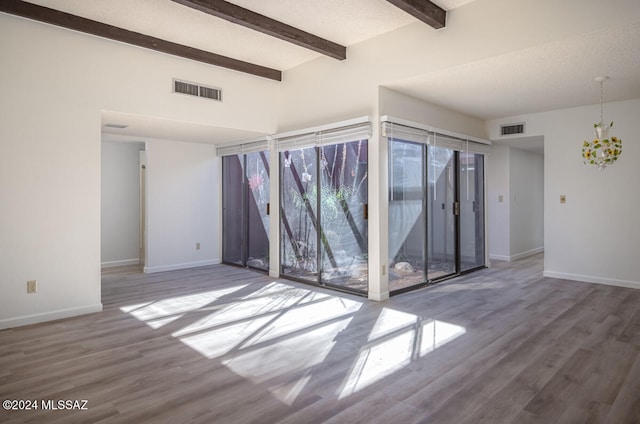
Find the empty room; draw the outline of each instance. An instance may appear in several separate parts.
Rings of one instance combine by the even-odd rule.
[[[126,1],[4,0],[0,2],[0,390],[1,422],[370,423],[640,423],[640,263],[639,176],[633,157],[640,156],[640,2],[633,0],[562,2],[531,0],[144,0]]]

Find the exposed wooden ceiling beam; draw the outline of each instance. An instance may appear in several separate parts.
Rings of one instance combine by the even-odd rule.
[[[242,26],[270,35],[277,38],[340,60],[346,59],[346,47],[306,32],[291,26],[223,0],[172,0],[175,2],[195,9]]]
[[[282,81],[282,73],[278,70],[235,59],[142,34],[45,7],[17,0],[1,0],[0,5],[0,11],[81,32],[173,55],[245,73],[278,81]]]
[[[430,1],[426,0],[387,0],[387,1],[436,29],[444,28],[446,23],[446,11]]]

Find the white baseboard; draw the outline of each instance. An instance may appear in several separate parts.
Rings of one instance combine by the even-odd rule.
[[[103,311],[103,306],[100,302],[99,304],[88,305],[79,307],[47,312],[0,320],[0,329],[4,329],[17,327],[51,321],[81,315],[99,312]]]
[[[544,252],[544,247],[539,247],[534,249],[533,249],[513,255],[511,255],[511,261],[520,259],[540,253]]]
[[[545,270],[542,275],[546,277],[577,281],[581,282],[601,284],[629,288],[640,289],[640,282],[605,278],[584,275],[574,274]]]
[[[510,256],[498,255],[490,254],[489,257],[490,260],[508,261],[512,260],[510,258]]]
[[[213,265],[221,263],[219,258],[216,258],[211,260],[199,261],[183,263],[174,264],[158,266],[145,266],[143,270],[144,273],[152,273],[170,271],[184,269]]]
[[[540,253],[544,252],[544,247],[541,247],[533,249],[527,251],[508,256],[502,255],[498,255],[490,254],[488,259],[495,260],[508,261],[512,261],[520,259]]]
[[[101,264],[101,268],[109,268],[123,266],[136,265],[140,265],[140,261],[139,257],[134,259],[128,259],[124,260],[110,261],[102,262]]]

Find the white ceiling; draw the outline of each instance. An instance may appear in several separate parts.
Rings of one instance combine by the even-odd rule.
[[[435,72],[402,81],[385,84],[390,88],[454,110],[484,119],[491,119],[598,103],[600,94],[599,84],[593,80],[597,76],[610,76],[604,85],[605,101],[624,100],[640,97],[640,22],[603,30],[596,29],[581,36],[541,45]]]
[[[484,119],[489,119],[597,103],[599,99],[599,85],[592,80],[597,75],[609,75],[612,79],[605,84],[605,101],[623,100],[640,97],[640,21],[612,28],[585,30],[582,35],[436,71],[401,81],[389,81],[385,86],[423,100]],[[29,0],[38,4],[149,35],[284,71],[316,58],[319,54],[167,0]],[[418,21],[384,0],[230,0],[236,4],[340,44],[349,46]],[[157,120],[145,122],[145,117],[112,114],[102,118],[106,121],[118,118],[132,127],[157,128],[165,136],[176,131],[183,131],[181,139],[196,141],[211,140],[212,133],[227,140],[249,138],[252,134],[205,126]],[[437,4],[450,11],[478,0],[433,0]],[[125,129],[110,132],[143,136]]]

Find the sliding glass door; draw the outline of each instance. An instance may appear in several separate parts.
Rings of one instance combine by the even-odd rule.
[[[368,248],[367,217],[367,139],[316,147],[308,147],[281,151],[280,156],[281,180],[281,226],[280,258],[282,274],[309,282],[357,292],[366,292],[368,288],[367,280]]]
[[[397,290],[421,284],[427,279],[426,268],[427,243],[426,220],[427,209],[426,158],[426,145],[415,143],[394,140],[389,144],[390,156],[390,170],[389,233],[389,247],[390,261],[389,278],[390,290]]]
[[[318,276],[318,200],[317,150],[314,146],[307,148],[283,152],[280,156],[281,179],[281,212],[281,252],[280,259],[282,274],[316,282]]]
[[[445,143],[441,146],[424,142],[420,143],[390,138],[389,143],[390,160],[389,179],[389,253],[390,257],[389,286],[391,293],[444,279],[485,265],[484,208],[484,155],[451,148]]]
[[[269,218],[268,214],[269,196],[269,167],[267,150],[240,155],[223,156],[222,160],[223,174],[223,247],[222,256],[223,262],[264,270],[269,268]]]
[[[428,196],[427,201],[427,223],[428,245],[427,280],[435,280],[456,273],[457,233],[457,189],[456,156],[453,150],[438,147],[428,146],[427,153]]]
[[[485,266],[485,243],[484,190],[484,156],[479,154],[460,152],[459,156],[460,194],[460,268],[462,272]]]
[[[320,172],[321,180],[320,203],[321,231],[320,235],[322,272],[320,276],[321,283],[364,292],[368,290],[368,241],[367,214],[368,200],[367,177],[367,140],[358,141],[320,147]]]
[[[244,177],[244,169],[243,167],[244,159],[242,155],[223,156],[222,161],[223,178],[222,201],[223,209],[222,213],[223,227],[222,242],[223,240],[222,253],[222,260],[226,263],[240,265],[244,265],[246,253],[245,252],[246,245],[245,240],[245,216],[241,213],[245,208],[245,196],[243,195]]]
[[[265,151],[250,153],[245,155],[246,161],[246,171],[245,176],[246,180],[248,201],[247,208],[247,256],[246,265],[253,268],[267,270],[269,266],[269,173],[269,153]]]

